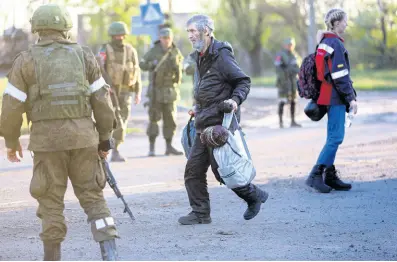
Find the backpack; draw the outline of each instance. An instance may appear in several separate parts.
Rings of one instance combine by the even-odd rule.
[[[317,71],[315,62],[316,52],[315,52],[305,57],[300,67],[298,75],[299,79],[297,82],[299,96],[303,98],[317,100],[320,94],[320,88],[321,82],[317,78]]]
[[[249,150],[244,138],[245,135],[242,131],[240,125],[237,130],[233,133],[229,130],[228,129],[229,134],[227,141],[223,146],[213,148],[213,155],[218,166],[218,171],[222,181],[230,189],[241,187],[248,185],[256,177],[256,170],[253,164]],[[236,117],[233,113],[225,113],[222,125],[226,128],[229,129],[232,121],[234,120],[238,124]]]

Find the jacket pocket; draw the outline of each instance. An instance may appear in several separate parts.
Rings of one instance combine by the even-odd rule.
[[[33,198],[38,199],[46,194],[50,186],[50,183],[48,175],[45,169],[44,162],[43,160],[36,160],[34,164],[33,174],[30,185],[30,193]]]
[[[95,169],[94,168],[95,172],[94,177],[95,179],[95,183],[98,187],[101,190],[105,188],[106,184],[106,176],[105,174],[103,165],[101,159],[98,157]]]

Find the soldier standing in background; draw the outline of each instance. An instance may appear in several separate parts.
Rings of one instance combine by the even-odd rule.
[[[23,113],[27,113],[28,120],[32,122],[30,140],[28,149],[34,152],[34,160],[33,175],[30,186],[30,193],[39,203],[37,215],[42,221],[42,231],[40,235],[44,248],[44,260],[54,261],[61,259],[61,243],[65,238],[67,230],[64,214],[64,199],[69,177],[75,194],[88,218],[95,241],[100,243],[103,260],[115,260],[117,256],[115,240],[118,236],[114,222],[103,195],[106,180],[100,157],[106,158],[111,146],[110,140],[115,122],[115,117],[109,94],[109,88],[102,76],[94,55],[90,49],[71,42],[68,38],[68,32],[72,27],[72,21],[66,9],[54,4],[42,5],[35,11],[31,20],[31,31],[39,34],[39,41],[27,51],[21,53],[15,58],[13,66],[8,75],[8,83],[4,92],[0,123],[7,148],[7,157],[10,162],[19,162],[23,156],[19,139]],[[96,124],[92,119],[93,113]]]
[[[297,59],[297,55],[294,51],[295,47],[295,42],[294,38],[286,38],[284,42],[283,50],[278,53],[274,63],[276,67],[277,80],[276,85],[278,89],[279,100],[278,111],[280,128],[284,128],[283,119],[284,106],[286,103],[290,103],[291,123],[291,127],[300,127],[302,126],[295,121],[296,104],[297,96],[297,75],[299,71],[299,65]]]
[[[148,89],[149,107],[149,125],[147,131],[150,143],[149,156],[155,156],[155,142],[156,138],[159,134],[159,129],[158,122],[163,118],[163,135],[166,141],[166,155],[183,155],[183,152],[176,150],[172,145],[172,140],[176,130],[176,102],[180,96],[180,92],[179,88],[181,83],[182,74],[183,58],[182,54],[173,42],[173,31],[169,28],[164,28],[159,31],[160,40],[155,42],[153,47],[146,53],[140,63],[141,70],[149,71],[150,84]]]
[[[107,83],[111,84],[113,103],[120,116],[118,126],[113,135],[116,144],[112,154],[111,161],[120,162],[124,162],[125,158],[119,154],[119,146],[124,141],[131,109],[131,104],[132,100],[131,93],[135,92],[135,104],[139,104],[141,100],[141,78],[137,52],[130,44],[124,43],[125,35],[129,34],[127,26],[124,22],[113,22],[109,27],[108,34],[111,38],[111,42],[107,44],[103,45],[99,53],[100,62],[103,73]]]

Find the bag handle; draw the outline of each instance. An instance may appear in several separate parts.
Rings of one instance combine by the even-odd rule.
[[[192,142],[190,136],[190,131],[191,131],[190,127],[190,123],[191,123],[194,116],[192,114],[188,122],[187,127],[187,132],[188,144],[190,148],[192,146]]]
[[[249,151],[248,146],[245,139],[245,133],[243,132],[241,127],[234,112],[230,112],[232,113],[224,113],[224,117],[223,119],[222,126],[229,130],[233,121],[234,120],[237,126],[237,131],[239,132],[244,148],[247,155],[250,160],[252,160],[251,155]]]

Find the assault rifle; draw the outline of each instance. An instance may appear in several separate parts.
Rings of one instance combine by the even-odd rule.
[[[132,220],[135,220],[135,218],[132,213],[132,212],[129,207],[119,189],[117,185],[117,183],[109,167],[109,165],[106,159],[102,159],[102,162],[104,169],[106,177],[106,179],[109,185],[113,190],[116,196],[121,199],[124,205],[124,213],[128,213],[128,214]]]

